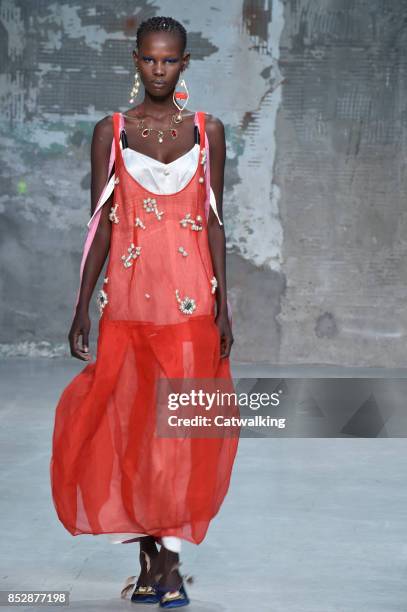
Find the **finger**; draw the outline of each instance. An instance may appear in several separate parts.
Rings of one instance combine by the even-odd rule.
[[[85,361],[89,361],[90,359],[90,354],[88,353],[82,352],[81,349],[78,349],[71,352],[72,356],[81,360]]]
[[[81,335],[81,330],[75,330],[72,335],[72,341],[70,342],[71,350],[71,355],[74,357],[84,361],[88,361],[90,357],[88,353],[82,351],[80,347],[79,346],[79,338],[82,334]]]
[[[91,357],[89,352],[88,339],[88,332],[84,331],[81,331],[81,338],[82,336],[81,346],[78,345],[77,350],[77,354],[79,358],[85,361],[89,361]]]
[[[79,334],[80,334],[79,330],[74,330],[70,335],[69,340],[70,338],[70,343],[71,353],[72,355],[77,352],[78,348],[78,342]]]
[[[84,330],[82,333],[82,351],[88,353],[89,351],[89,334],[88,330]]]
[[[228,345],[227,338],[226,336],[222,336],[221,343],[221,352],[220,357],[223,358],[227,357],[228,353]]]
[[[229,336],[225,336],[224,349],[221,355],[221,358],[224,358],[229,357],[231,349],[233,342],[233,338]]]
[[[90,359],[89,354],[87,354],[79,352],[75,352],[73,355],[73,357],[77,358],[83,361],[89,361]]]

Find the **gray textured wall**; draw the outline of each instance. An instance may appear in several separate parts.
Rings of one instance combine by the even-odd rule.
[[[286,3],[284,28],[280,41],[280,68],[286,79],[277,124],[277,155],[273,178],[280,190],[279,212],[284,235],[282,250],[283,263],[281,269],[286,287],[281,296],[281,312],[275,312],[280,332],[277,342],[280,361],[403,366],[407,365],[406,332],[407,235],[406,196],[406,94],[407,2],[386,0],[332,0],[305,2],[295,0]]]
[[[405,67],[407,0],[277,0],[194,3],[186,0],[151,2],[66,2],[2,0],[0,4],[1,189],[0,196],[1,267],[0,354],[61,354],[65,349],[79,277],[79,264],[90,207],[90,141],[95,121],[107,114],[126,109],[133,80],[132,50],[139,21],[153,15],[171,15],[183,22],[188,31],[192,61],[185,77],[191,94],[189,107],[218,115],[225,123],[228,145],[224,203],[224,214],[228,245],[228,286],[234,317],[234,360],[282,363],[327,363],[349,365],[405,365],[406,302],[405,157],[407,83]],[[95,340],[98,315],[93,303],[93,336]]]

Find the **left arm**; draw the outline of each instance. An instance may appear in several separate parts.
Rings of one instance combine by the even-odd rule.
[[[227,305],[226,260],[226,243],[224,225],[220,225],[211,207],[208,219],[208,237],[214,273],[218,283],[216,291],[217,312],[216,321],[221,337],[221,358],[228,357],[234,340],[228,316]],[[223,205],[224,171],[226,155],[226,147],[224,126],[221,120],[208,114],[206,120],[206,131],[209,143],[209,149],[211,184],[216,200],[216,206],[220,220],[223,224]]]

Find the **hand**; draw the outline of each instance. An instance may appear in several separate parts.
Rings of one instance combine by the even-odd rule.
[[[68,336],[70,345],[71,355],[76,358],[86,361],[90,361],[91,357],[89,351],[89,335],[91,324],[88,312],[82,312],[80,311],[76,313]],[[82,337],[82,347],[79,346],[79,337]]]
[[[233,337],[229,319],[227,313],[223,314],[218,314],[215,320],[215,322],[219,330],[221,340],[220,345],[220,358],[225,358],[229,356],[234,339]]]

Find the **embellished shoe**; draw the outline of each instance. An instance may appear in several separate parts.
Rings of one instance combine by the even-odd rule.
[[[159,607],[164,608],[173,608],[182,607],[188,605],[190,601],[185,589],[183,582],[182,582],[178,589],[173,591],[167,590],[160,585],[156,584],[158,596],[160,597],[159,602]],[[174,565],[170,571],[171,572],[178,568],[182,564],[178,562]],[[188,577],[188,581],[192,581],[192,577]]]
[[[160,596],[155,587],[153,586],[137,586],[133,593],[130,600],[134,603],[155,604],[160,601]]]
[[[136,576],[129,576],[121,592],[121,598],[126,598],[129,593],[134,589],[130,600],[134,603],[155,604],[159,602],[162,594],[159,592],[156,583],[152,586],[139,584]],[[147,572],[149,572],[151,567],[151,560],[149,555],[145,551],[141,551],[145,556],[147,568]]]
[[[190,601],[186,592],[184,585],[182,584],[177,591],[167,591],[159,600],[159,607],[164,608],[175,608],[184,606],[189,605]]]

